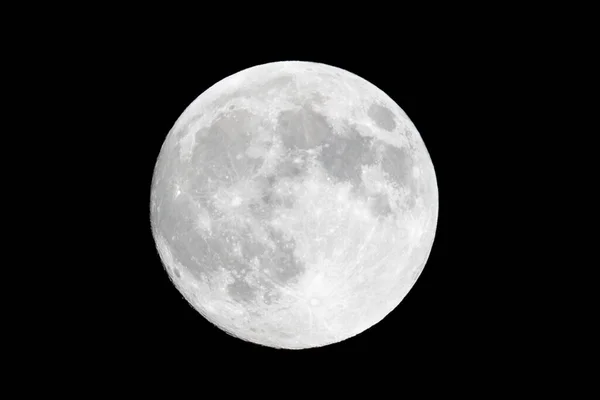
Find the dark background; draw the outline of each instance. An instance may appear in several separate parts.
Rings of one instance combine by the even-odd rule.
[[[588,222],[586,206],[564,206],[567,198],[595,200],[576,191],[591,186],[574,184],[571,176],[582,172],[579,140],[595,133],[594,125],[578,130],[571,125],[587,112],[577,99],[592,107],[595,93],[583,67],[593,68],[590,25],[583,17],[596,15],[581,8],[569,15],[563,6],[525,7],[426,4],[427,12],[418,16],[403,8],[379,4],[346,4],[327,16],[323,5],[288,3],[261,9],[251,2],[247,14],[241,4],[223,3],[225,11],[211,11],[212,2],[197,10],[180,8],[171,16],[163,3],[132,8],[92,5],[87,9],[49,4],[46,10],[28,4],[22,13],[5,12],[3,90],[16,85],[16,94],[6,94],[5,120],[18,126],[5,129],[7,139],[18,139],[3,149],[5,158],[13,160],[4,171],[6,198],[25,206],[22,212],[6,206],[5,219],[30,219],[14,232],[7,229],[6,253],[17,258],[4,264],[18,276],[4,279],[5,288],[19,291],[4,306],[19,315],[18,323],[6,322],[3,331],[12,333],[18,341],[5,340],[7,351],[19,355],[9,369],[21,364],[26,388],[48,389],[33,379],[43,376],[62,388],[79,383],[85,375],[99,379],[85,389],[115,388],[110,377],[116,373],[153,390],[156,376],[175,374],[177,379],[165,380],[177,396],[180,383],[199,391],[211,385],[206,373],[211,371],[229,382],[225,390],[237,385],[230,377],[260,374],[251,388],[267,391],[278,383],[315,388],[325,379],[338,386],[384,386],[384,380],[333,379],[339,359],[358,374],[391,372],[390,382],[403,390],[414,383],[406,368],[430,381],[421,388],[447,389],[429,376],[434,370],[474,388],[482,376],[499,377],[486,391],[509,387],[519,373],[524,382],[541,369],[562,371],[587,362],[562,363],[559,352],[574,354],[582,331],[559,314],[568,314],[574,322],[583,301],[572,306],[564,301],[567,285],[581,292],[579,275],[589,264],[556,259],[560,249],[576,256],[583,247],[564,244],[564,237],[580,239],[581,231],[556,228],[564,219]],[[153,169],[163,140],[183,110],[210,85],[240,70],[257,64],[285,60],[319,61],[356,73],[385,91],[413,120],[433,160],[439,188],[439,218],[435,241],[425,269],[404,301],[380,323],[352,339],[322,348],[296,351],[269,349],[233,338],[208,322],[185,301],[164,272],[150,229],[149,200]],[[559,380],[542,376],[542,386],[552,389]],[[279,382],[271,378],[281,371],[290,378]],[[576,156],[574,173],[564,155]],[[565,110],[574,104],[577,111],[571,116]]]
[[[591,37],[585,9],[569,15],[564,8],[507,6],[431,5],[419,18],[407,10],[373,4],[348,5],[331,16],[305,3],[264,10],[265,21],[228,2],[225,11],[181,9],[169,16],[163,4],[128,10],[93,5],[89,10],[49,5],[47,10],[28,5],[22,14],[6,12],[5,36],[4,87],[15,85],[18,93],[9,96],[4,120],[19,125],[4,136],[18,138],[18,144],[4,148],[5,157],[18,156],[5,171],[7,198],[25,205],[26,213],[6,207],[6,218],[27,214],[32,220],[22,224],[22,231],[8,235],[26,245],[18,251],[7,241],[6,252],[19,260],[5,263],[20,275],[3,281],[8,289],[18,286],[20,294],[4,305],[12,311],[27,303],[18,323],[6,323],[3,331],[15,333],[20,342],[6,341],[8,351],[17,350],[28,388],[37,386],[31,374],[43,362],[42,374],[64,386],[87,374],[101,379],[91,389],[102,387],[113,371],[140,378],[152,389],[154,383],[142,372],[175,373],[180,380],[166,383],[202,386],[209,369],[237,376],[253,371],[256,361],[276,360],[258,371],[268,379],[291,361],[306,371],[308,383],[317,385],[322,377],[312,370],[348,356],[348,365],[362,375],[366,370],[382,371],[386,364],[405,366],[424,376],[440,365],[443,373],[472,382],[472,375],[494,374],[501,378],[492,390],[505,386],[506,376],[517,369],[527,381],[538,365],[556,357],[556,347],[568,348],[581,339],[561,336],[574,325],[564,324],[557,312],[577,309],[560,301],[564,286],[580,287],[576,274],[587,266],[553,259],[561,248],[577,254],[581,245],[570,248],[561,242],[565,236],[580,237],[580,232],[556,229],[555,220],[586,219],[585,208],[547,205],[549,198],[561,203],[573,187],[563,160],[565,153],[579,155],[579,149],[565,138],[594,131],[593,127],[576,131],[564,109],[580,96],[560,94],[561,85],[595,95],[581,67],[593,65],[574,56],[595,54],[583,39]],[[181,297],[164,272],[150,231],[149,198],[153,168],[164,138],[184,108],[212,84],[244,68],[279,60],[319,61],[352,71],[381,88],[404,109],[419,130],[435,165],[440,197],[439,221],[433,249],[422,275],[402,303],[380,323],[354,338],[324,348],[296,351],[268,349],[232,338],[206,321]],[[393,381],[404,389],[412,381],[399,373]],[[304,385],[304,375],[289,375],[294,384]],[[541,277],[556,276],[560,282],[543,284]],[[17,186],[7,180],[24,171]],[[554,386],[544,376],[544,387]],[[554,245],[544,234],[560,241]]]
[[[445,362],[450,363],[458,359],[488,362],[503,353],[514,330],[514,324],[506,324],[506,315],[497,305],[508,297],[506,293],[496,297],[500,271],[506,267],[495,247],[498,243],[494,227],[503,223],[491,201],[497,201],[497,167],[486,160],[496,146],[494,122],[499,119],[492,97],[502,89],[507,75],[499,73],[502,59],[487,45],[436,38],[392,45],[389,41],[361,43],[341,40],[338,46],[301,39],[288,46],[259,46],[216,39],[208,43],[146,41],[131,38],[107,50],[111,58],[90,57],[97,62],[95,77],[104,108],[97,126],[116,142],[98,168],[102,182],[91,190],[103,193],[104,205],[96,212],[105,237],[94,244],[106,249],[97,253],[102,285],[92,302],[96,311],[81,326],[82,350],[137,366],[166,359],[203,368],[211,362],[226,364],[223,353],[242,359],[246,357],[266,357],[297,362],[312,362],[335,355]],[[169,279],[161,263],[150,229],[149,201],[153,169],[163,141],[180,114],[201,93],[216,82],[236,72],[258,64],[283,60],[316,61],[343,68],[368,80],[386,92],[412,119],[425,143],[436,170],[439,192],[439,218],[435,241],[425,269],[408,295],[383,321],[357,336],[330,346],[299,351],[271,349],[234,338],[210,323],[188,304]]]

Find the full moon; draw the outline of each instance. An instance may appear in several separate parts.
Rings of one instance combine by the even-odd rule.
[[[160,256],[175,287],[200,314],[224,331],[240,339],[275,348],[301,349],[328,345],[351,338],[381,321],[403,300],[425,266],[433,244],[438,216],[438,188],[433,164],[421,136],[404,111],[379,88],[353,73],[321,63],[290,61],[258,65],[229,76],[210,87],[185,109],[166,137],[156,163],[151,189],[150,216],[152,231]]]

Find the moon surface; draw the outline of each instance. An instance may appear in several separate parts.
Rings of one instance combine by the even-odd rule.
[[[382,320],[403,300],[424,267],[433,244],[438,216],[438,190],[434,167],[419,132],[401,108],[379,88],[356,75],[332,66],[310,62],[290,61],[258,65],[229,76],[209,88],[187,107],[166,137],[155,166],[151,193],[151,224],[159,254],[175,286],[206,319],[235,337],[265,346],[293,349],[317,347],[339,342],[360,333]]]

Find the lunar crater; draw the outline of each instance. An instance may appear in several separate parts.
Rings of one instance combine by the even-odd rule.
[[[377,126],[388,131],[393,131],[396,127],[396,123],[394,118],[394,114],[390,110],[379,104],[374,103],[369,106],[368,111],[368,116],[375,122]]]

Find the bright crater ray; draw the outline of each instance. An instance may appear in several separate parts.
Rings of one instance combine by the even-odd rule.
[[[180,116],[165,141],[156,164],[151,195],[151,216],[153,232],[162,259],[178,289],[205,318],[236,337],[266,346],[298,349],[328,345],[352,337],[379,322],[402,301],[425,265],[434,240],[438,211],[438,193],[434,167],[417,129],[402,110],[384,92],[358,76],[332,66],[306,62],[277,62],[249,68],[222,80],[200,95]]]

